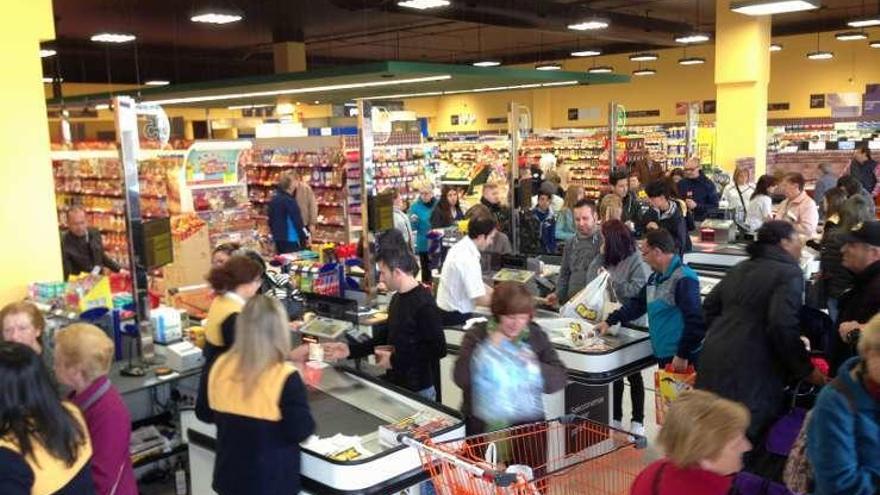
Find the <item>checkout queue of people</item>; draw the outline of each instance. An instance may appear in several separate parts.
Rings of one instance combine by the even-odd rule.
[[[647,467],[632,486],[632,494],[729,493],[736,473],[744,469],[772,478],[761,465],[768,428],[785,410],[784,387],[799,380],[822,388],[806,431],[806,455],[812,467],[811,494],[873,494],[880,489],[880,242],[880,222],[863,219],[838,232],[842,266],[852,274],[851,287],[838,294],[839,313],[831,338],[838,339],[834,382],[814,365],[799,335],[798,313],[805,293],[798,264],[804,237],[811,237],[815,202],[806,197],[801,174],[759,181],[746,209],[779,184],[787,202],[753,225],[757,240],[749,246],[749,259],[732,269],[700,303],[700,280],[681,258],[691,240],[679,237],[700,206],[710,215],[712,196],[701,172],[688,169],[677,187],[665,179],[648,182],[643,201],[626,189],[630,180],[615,180],[615,192],[624,206],[600,218],[595,202],[583,198],[569,205],[575,233],[563,246],[562,279],[549,303],[562,304],[604,269],[622,306],[596,326],[602,334],[644,317],[657,364],[678,371],[697,369],[697,390],[684,393],[671,407],[657,441],[665,457]],[[542,419],[542,414],[511,414],[501,406],[511,400],[479,382],[484,349],[514,347],[521,361],[514,369],[534,385],[520,403],[542,408],[540,396],[564,388],[567,372],[545,332],[533,321],[536,299],[523,284],[508,281],[489,288],[481,277],[480,252],[492,243],[499,227],[498,216],[477,211],[468,219],[467,234],[450,249],[441,268],[436,300],[418,278],[422,228],[413,222],[417,251],[407,242],[384,246],[375,256],[382,283],[394,293],[388,310],[388,340],[323,345],[327,361],[374,355],[387,380],[429,400],[439,400],[439,361],[447,352],[442,326],[468,323],[478,306],[489,307],[489,319],[469,326],[453,371],[453,380],[464,392],[462,411],[470,435]],[[0,310],[0,419],[0,493],[137,494],[127,449],[131,433],[129,412],[107,377],[113,344],[99,328],[77,323],[56,333],[54,345],[45,345],[43,315],[29,303],[13,303]],[[221,495],[295,493],[299,490],[299,444],[315,430],[300,369],[308,354],[308,346],[291,347],[289,317],[275,298],[259,294],[265,268],[232,246],[217,247],[207,279],[215,292],[206,323],[206,363],[200,379],[196,416],[217,426],[217,451],[212,488]],[[306,223],[296,217],[295,179],[284,179],[278,200],[279,252],[296,249],[309,238]],[[622,426],[622,381],[614,386],[614,426],[643,434],[644,385],[631,376],[632,422]],[[428,210],[410,218],[430,219],[433,197],[426,189],[418,204]],[[104,263],[94,252],[80,270],[88,271]],[[864,202],[861,191],[843,201]],[[72,390],[62,399],[59,385]],[[644,232],[638,245],[633,230]],[[693,192],[681,199],[683,187]]]

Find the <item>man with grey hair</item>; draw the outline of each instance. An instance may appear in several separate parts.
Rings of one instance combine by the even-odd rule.
[[[67,231],[62,235],[61,242],[63,269],[63,273],[65,280],[71,275],[75,275],[86,272],[90,272],[96,267],[105,267],[114,272],[119,272],[122,267],[105,253],[100,231],[88,226],[86,211],[81,206],[74,206],[67,211]]]
[[[818,168],[821,174],[816,181],[814,192],[814,200],[819,208],[820,216],[824,217],[825,213],[823,207],[823,199],[826,193],[837,186],[838,177],[834,172],[833,166],[827,162],[823,162],[818,165]]]

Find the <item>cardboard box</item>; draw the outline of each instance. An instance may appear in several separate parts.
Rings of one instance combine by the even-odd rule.
[[[208,230],[207,226],[203,226],[195,233],[181,241],[175,239],[173,243],[174,255],[174,262],[164,267],[165,289],[169,290],[185,286],[205,284],[205,278],[211,267],[211,248]]]

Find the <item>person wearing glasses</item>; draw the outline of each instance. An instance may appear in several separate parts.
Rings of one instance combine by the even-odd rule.
[[[719,196],[715,184],[707,177],[702,172],[699,159],[694,156],[688,160],[683,168],[683,173],[684,177],[677,185],[680,197],[684,199],[689,211],[693,212],[695,221],[700,222],[704,220],[710,210],[718,208],[719,202]]]

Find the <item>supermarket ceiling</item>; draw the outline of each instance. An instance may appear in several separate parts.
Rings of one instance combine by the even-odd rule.
[[[66,81],[131,83],[153,79],[168,80],[176,84],[273,73],[272,43],[284,41],[305,41],[309,68],[340,66],[384,60],[397,60],[442,63],[468,63],[487,58],[499,59],[506,63],[531,63],[561,59],[577,48],[601,48],[606,54],[675,46],[675,36],[695,29],[712,32],[715,0],[452,0],[451,7],[419,11],[399,7],[396,0],[54,0],[57,39],[52,45],[59,55],[44,59],[45,76],[58,74]],[[875,0],[838,0],[823,0],[822,9],[773,17],[774,36],[840,29],[850,17],[876,11]],[[189,22],[194,11],[209,7],[232,8],[244,14],[241,22],[222,26]],[[610,20],[610,28],[583,34],[566,29],[572,20],[597,15]],[[89,41],[93,34],[106,31],[134,33],[137,42],[110,46]]]

